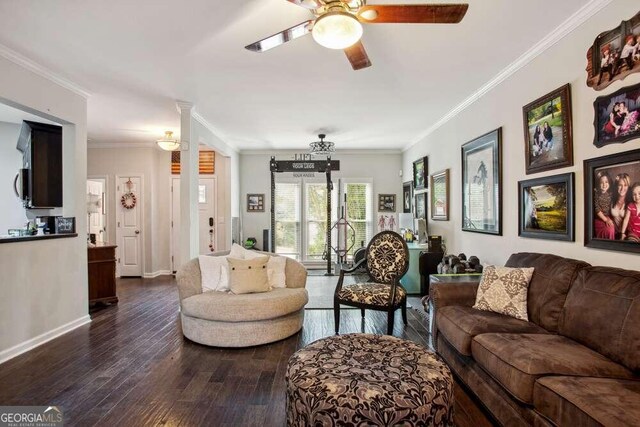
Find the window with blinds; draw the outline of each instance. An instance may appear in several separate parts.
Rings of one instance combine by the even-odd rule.
[[[305,261],[321,261],[324,252],[326,248],[327,206],[327,187],[326,183],[305,183],[305,237],[306,241],[305,254]],[[332,224],[336,219],[336,198],[335,191],[332,191]]]
[[[346,217],[355,231],[355,244],[352,249],[348,252],[348,258],[350,259],[354,251],[361,246],[361,241],[366,246],[372,236],[372,222],[373,214],[371,210],[372,202],[372,185],[369,183],[347,183],[343,185],[346,196]]]
[[[276,184],[275,189],[275,253],[293,258],[297,260],[301,260],[301,211],[300,206],[301,196],[300,191],[301,187],[299,183],[291,183],[281,182]]]

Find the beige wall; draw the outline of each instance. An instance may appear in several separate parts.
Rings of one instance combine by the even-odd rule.
[[[258,245],[262,248],[262,237],[263,229],[270,229],[270,174],[269,163],[271,156],[275,156],[277,160],[293,160],[295,154],[301,152],[286,150],[275,150],[271,152],[242,152],[240,156],[240,212],[242,223],[242,238],[255,237],[258,241]],[[336,186],[339,178],[360,178],[371,179],[373,183],[374,206],[377,203],[377,194],[396,194],[397,212],[401,212],[402,182],[400,175],[402,156],[399,152],[384,151],[338,152],[331,159],[340,161],[340,171],[332,173],[332,178]],[[265,213],[247,213],[246,208],[246,197],[247,193],[264,193],[266,200]],[[277,174],[276,179],[290,179],[294,177],[292,173]],[[325,174],[316,174],[316,178],[323,180]],[[377,217],[377,207],[374,207],[374,217]]]
[[[622,144],[615,144],[599,149],[593,145],[593,103],[596,97],[612,92],[622,87],[640,82],[640,74],[631,75],[621,82],[615,82],[603,91],[597,92],[586,86],[586,53],[599,33],[613,28],[638,13],[638,2],[631,0],[614,1],[571,33],[416,145],[403,154],[404,175],[409,176],[412,162],[421,156],[428,155],[430,172],[449,168],[451,172],[450,181],[450,222],[430,222],[431,234],[441,234],[446,240],[448,251],[455,253],[464,252],[468,255],[476,255],[485,263],[503,264],[511,253],[519,251],[545,252],[584,260],[594,264],[638,269],[639,261],[638,255],[600,250],[584,247],[584,212],[583,160],[640,147],[638,139]],[[498,127],[503,127],[503,237],[461,231],[461,145]],[[573,115],[574,166],[531,175],[525,175],[522,106],[567,83],[571,83]],[[575,242],[562,242],[518,237],[518,181],[537,177],[553,175],[575,171]]]
[[[90,321],[88,313],[87,264],[86,237],[81,231],[79,237],[54,240],[0,244],[0,355],[0,361],[4,360],[67,331]],[[76,230],[86,230],[86,219],[83,214],[86,208],[86,134],[87,99],[4,58],[0,58],[0,101],[63,124],[63,215],[76,217]]]

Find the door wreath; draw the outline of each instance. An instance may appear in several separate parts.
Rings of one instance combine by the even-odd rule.
[[[133,209],[136,205],[137,200],[135,194],[132,192],[128,192],[124,194],[123,194],[121,198],[121,205],[126,209]]]

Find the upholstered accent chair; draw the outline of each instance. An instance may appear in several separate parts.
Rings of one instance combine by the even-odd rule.
[[[334,313],[336,334],[339,334],[340,318],[340,304],[360,308],[363,318],[367,309],[381,311],[386,311],[388,315],[387,335],[391,335],[393,331],[395,310],[402,307],[402,317],[405,324],[407,324],[406,303],[407,292],[399,282],[409,268],[409,253],[407,245],[403,238],[397,233],[392,231],[383,231],[374,236],[367,247],[366,255],[368,279],[363,283],[343,285],[345,275],[352,273],[359,267],[341,271],[334,295]]]

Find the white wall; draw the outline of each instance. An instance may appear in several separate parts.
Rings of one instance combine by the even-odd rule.
[[[600,250],[584,247],[584,209],[583,160],[640,147],[640,141],[636,139],[623,144],[615,144],[599,149],[593,145],[593,101],[597,97],[640,81],[640,74],[631,75],[621,82],[615,82],[603,91],[597,92],[586,86],[586,52],[600,33],[613,28],[638,13],[638,3],[634,0],[619,0],[611,3],[600,12],[441,127],[404,153],[402,166],[407,177],[411,174],[412,161],[428,154],[430,172],[450,168],[450,222],[434,221],[430,222],[430,233],[444,236],[449,252],[478,256],[483,263],[503,264],[511,253],[522,251],[550,253],[584,260],[596,265],[607,265],[625,268],[637,268],[640,262],[638,255]],[[503,237],[461,231],[461,145],[498,127],[503,127]],[[522,106],[567,83],[571,83],[573,119],[574,166],[531,175],[525,175]],[[518,181],[531,178],[558,174],[575,171],[575,242],[562,242],[518,237]]]
[[[269,163],[271,156],[275,156],[277,160],[293,160],[296,153],[301,151],[279,150],[269,152],[259,152],[243,151],[240,156],[240,168],[241,172],[240,189],[240,212],[242,223],[242,238],[255,237],[258,242],[258,247],[262,247],[262,235],[263,229],[270,229],[270,172]],[[332,173],[332,180],[336,186],[339,178],[371,178],[373,183],[374,211],[374,218],[377,218],[377,194],[396,194],[396,212],[401,212],[403,178],[399,175],[402,163],[402,155],[398,152],[384,151],[376,152],[368,151],[356,152],[352,151],[342,152],[338,151],[331,159],[340,161],[340,171]],[[246,212],[246,197],[247,193],[265,193],[265,213]],[[280,178],[285,179],[294,177],[292,173],[282,173],[276,175],[276,181]],[[317,178],[321,180],[325,179],[325,174],[316,174]],[[405,176],[405,180],[410,180],[411,173]]]
[[[0,244],[0,357],[0,361],[13,356],[31,347],[89,321],[88,311],[87,264],[86,236],[81,233],[79,237],[51,240]],[[63,215],[76,217],[76,230],[86,230],[86,219],[83,214],[86,207],[86,129],[87,99],[15,63],[0,57],[0,101],[63,124]]]
[[[13,123],[0,122],[0,201],[2,204],[2,209],[0,209],[0,235],[6,235],[9,228],[23,228],[27,220],[25,210],[20,199],[15,196],[14,187],[14,179],[16,174],[22,166],[22,153],[16,147],[21,125]]]

